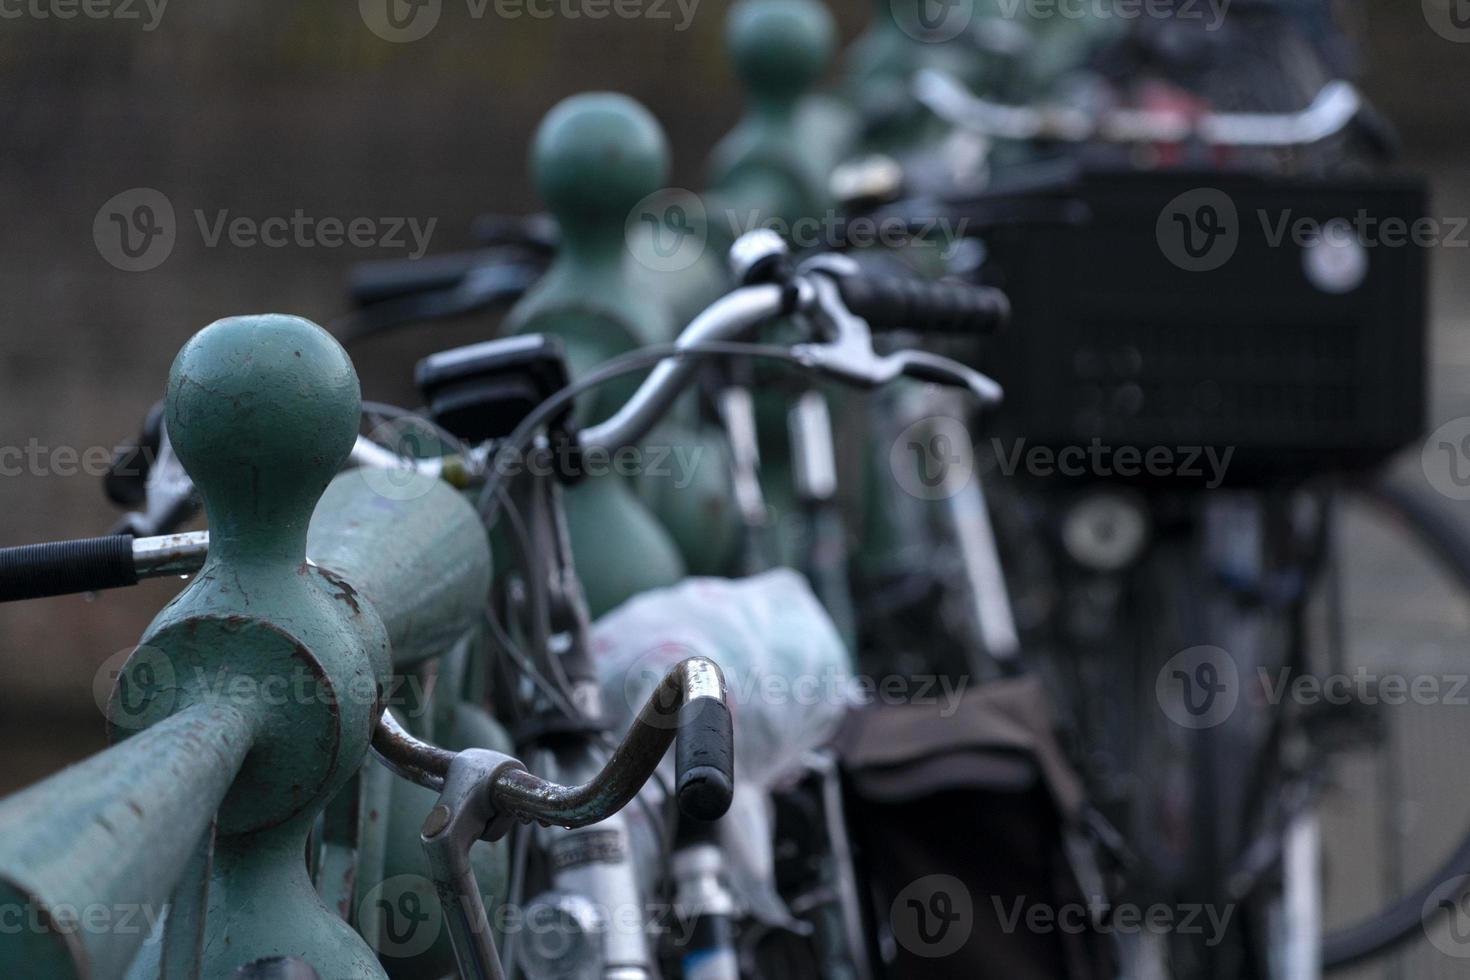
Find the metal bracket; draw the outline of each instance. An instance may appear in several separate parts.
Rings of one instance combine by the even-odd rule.
[[[428,815],[421,830],[421,839],[430,863],[431,873],[462,976],[467,980],[503,980],[505,975],[490,928],[488,917],[470,864],[469,851],[477,840],[501,840],[515,822],[509,813],[498,812],[491,800],[491,787],[498,776],[507,769],[525,769],[519,761],[507,755],[483,749],[470,749],[459,752],[450,760],[439,799]]]

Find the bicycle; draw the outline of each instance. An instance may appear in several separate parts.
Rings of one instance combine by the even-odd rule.
[[[901,324],[964,331],[993,328],[1004,315],[1004,302],[987,291],[855,278],[855,268],[835,258],[815,258],[793,268],[775,236],[757,234],[742,239],[736,250],[743,286],[708,309],[669,347],[638,351],[536,401],[507,438],[431,459],[408,460],[360,438],[344,456],[364,465],[431,478],[435,499],[445,494],[444,477],[478,489],[480,519],[494,528],[498,512],[529,534],[513,533],[528,595],[510,608],[513,631],[536,639],[531,651],[520,655],[521,638],[495,625],[499,614],[485,620],[499,653],[520,664],[532,692],[521,713],[559,722],[542,733],[553,738],[555,768],[578,784],[560,787],[527,775],[522,764],[508,754],[472,749],[451,753],[409,733],[390,711],[382,714],[372,741],[374,751],[393,772],[442,795],[424,828],[425,845],[462,972],[472,976],[503,976],[468,853],[473,840],[501,838],[515,817],[558,826],[616,828],[611,815],[632,800],[674,735],[668,721],[677,719],[680,745],[674,796],[687,816],[706,820],[723,813],[733,789],[730,727],[719,669],[703,660],[688,661],[666,679],[605,767],[597,763],[595,727],[588,729],[599,694],[587,662],[586,627],[564,534],[559,532],[557,478],[537,477],[520,487],[494,465],[507,452],[546,448],[573,435],[557,425],[573,399],[599,383],[654,363],[658,367],[611,419],[575,434],[579,453],[631,444],[647,432],[693,379],[695,360],[712,355],[768,357],[860,387],[878,386],[905,374],[962,387],[989,404],[1001,396],[995,383],[963,365],[919,351],[874,354],[867,325]],[[176,574],[202,568],[201,582],[240,546],[194,533],[183,538],[135,539],[128,535],[0,552],[6,597],[121,585],[141,574]],[[601,878],[551,877],[556,886],[579,880],[580,891],[616,908],[634,884],[625,853]],[[786,347],[734,342],[764,323],[791,315],[811,322],[819,339]],[[349,568],[340,580],[370,583],[358,593],[394,608],[385,573],[372,574],[364,555],[348,562],[343,553],[320,568]],[[525,376],[524,342],[504,341],[481,346],[481,372]],[[650,955],[624,951],[606,969],[651,969]],[[441,638],[416,649],[401,645],[402,669],[444,642]],[[181,455],[191,469],[201,465],[194,436]],[[513,687],[498,689],[493,698],[517,700]],[[553,563],[549,575],[534,573],[542,559]],[[401,632],[402,610],[388,632]],[[642,934],[622,938],[636,947]]]
[[[1392,903],[1351,926],[1323,934],[1315,813],[1331,752],[1375,742],[1375,721],[1360,710],[1304,712],[1261,703],[1251,680],[1275,670],[1306,674],[1315,596],[1335,590],[1330,541],[1333,513],[1346,495],[1366,492],[1422,534],[1428,528],[1456,543],[1438,548],[1454,568],[1464,534],[1406,486],[1363,484],[1341,475],[1365,472],[1418,435],[1422,420],[1416,339],[1422,304],[1416,258],[1375,260],[1373,278],[1339,282],[1306,270],[1317,295],[1359,291],[1396,297],[1390,313],[1406,325],[1371,368],[1373,384],[1387,379],[1395,407],[1374,411],[1381,428],[1348,422],[1356,402],[1314,416],[1317,425],[1351,425],[1352,434],[1318,442],[1283,405],[1255,406],[1272,420],[1188,404],[1163,418],[1160,393],[1209,378],[1215,392],[1280,369],[1241,337],[1221,341],[1219,356],[1252,356],[1255,373],[1237,376],[1209,362],[1168,355],[1163,336],[1110,323],[1085,331],[1104,282],[1131,282],[1138,268],[1153,268],[1149,294],[1167,296],[1178,273],[1141,247],[1153,236],[1126,237],[1130,221],[1167,214],[1170,196],[1203,186],[1224,187],[1239,201],[1275,192],[1334,211],[1366,200],[1390,213],[1422,214],[1422,193],[1412,180],[1359,186],[1344,177],[1343,147],[1385,152],[1392,142],[1362,96],[1346,80],[1327,81],[1299,112],[1234,111],[1006,104],[974,95],[954,77],[930,70],[914,77],[914,95],[947,122],[994,143],[1018,142],[1063,165],[1005,163],[980,179],[987,187],[911,185],[906,192],[948,194],[951,213],[972,219],[989,255],[971,271],[977,282],[1003,282],[1017,303],[1019,330],[988,358],[1018,389],[1008,433],[1053,449],[1102,441],[1112,446],[1191,445],[1240,449],[1223,488],[1203,494],[1204,475],[1094,474],[1094,486],[1061,476],[1028,479],[990,458],[993,487],[1002,469],[1025,490],[1001,495],[1000,534],[1023,624],[1022,642],[1070,703],[1079,758],[1086,755],[1096,798],[1136,851],[1118,858],[1133,867],[1135,898],[1193,902],[1240,910],[1233,932],[1217,943],[1177,936],[1132,950],[1133,970],[1172,969],[1183,976],[1307,976],[1367,961],[1411,937],[1444,909],[1463,867],[1463,844]],[[1103,276],[1079,276],[1078,298],[1054,305],[1042,298],[1055,284],[1035,271],[1091,234],[1114,244]],[[1076,403],[1053,397],[1027,402],[1042,380],[1073,377],[1070,394],[1098,390],[1112,376],[1150,403]],[[1049,358],[1047,350],[1088,358],[1099,345],[1132,359],[1090,367]],[[1154,149],[1153,175],[1109,176],[1142,148]],[[1248,175],[1195,164],[1207,152],[1226,156]],[[894,180],[892,214],[918,213]],[[1312,175],[1263,192],[1278,170]],[[1221,297],[1211,302],[1247,325],[1253,316]],[[1291,298],[1289,307],[1310,324],[1314,300]],[[1303,365],[1291,378],[1304,392],[1317,382]],[[1358,318],[1356,329],[1369,333],[1393,321]],[[1164,299],[1134,320],[1158,319]],[[1227,688],[1230,708],[1210,712]],[[1164,662],[1180,649],[1190,662]]]

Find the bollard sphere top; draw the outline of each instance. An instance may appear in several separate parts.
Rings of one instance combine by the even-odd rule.
[[[727,46],[740,78],[757,98],[784,101],[793,100],[813,85],[827,68],[835,47],[836,30],[830,14],[820,0],[742,0],[729,10],[726,32]]]
[[[664,187],[669,172],[669,151],[665,134],[654,116],[635,99],[616,93],[584,93],[561,101],[549,112],[538,129],[531,152],[531,167],[537,190],[569,235],[591,226],[614,227],[621,236],[626,216],[642,199]]]
[[[246,531],[252,525],[305,524],[325,486],[345,462],[358,432],[361,400],[359,382],[349,356],[332,336],[311,321],[295,316],[268,314],[224,318],[204,328],[186,343],[172,364],[166,398],[166,429],[175,452],[207,502],[212,532]]]

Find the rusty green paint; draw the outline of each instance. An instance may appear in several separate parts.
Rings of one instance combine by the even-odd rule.
[[[308,832],[325,804],[360,768],[391,676],[390,636],[414,658],[472,622],[489,582],[488,545],[472,508],[455,493],[435,488],[410,500],[382,500],[359,474],[344,474],[323,494],[357,436],[360,395],[348,355],[324,331],[305,320],[274,315],[225,319],[202,331],[182,349],[171,371],[165,415],[173,444],[204,499],[211,530],[210,558],[195,580],[157,616],[119,676],[108,714],[117,747],[0,806],[0,826],[16,828],[0,844],[0,876],[13,897],[38,909],[145,901],[160,908],[177,887],[212,815],[219,819],[201,951],[203,978],[227,978],[241,965],[263,957],[296,955],[326,976],[383,977],[372,949],[316,893],[303,857]],[[0,962],[16,955],[58,977],[120,977],[147,930],[125,937],[119,932],[0,937]],[[447,558],[457,564],[453,571],[425,577],[424,570]],[[308,526],[321,566],[306,561]],[[329,508],[311,520],[321,497]]]
[[[234,707],[198,704],[183,710],[135,736],[0,803],[0,908],[22,912],[21,929],[0,931],[0,976],[106,980],[121,976],[160,916],[250,747],[254,722]]]
[[[484,527],[470,502],[440,480],[415,483],[409,495],[379,492],[383,484],[371,473],[352,471],[337,477],[326,489],[312,519],[307,541],[307,554],[320,570],[350,584],[359,600],[368,603],[387,627],[394,668],[399,672],[449,649],[464,633],[478,624],[486,603],[491,580],[490,546]]]
[[[128,727],[140,728],[190,703],[230,703],[253,719],[255,744],[220,812],[221,838],[276,826],[307,811],[314,813],[350,775],[365,751],[390,672],[386,630],[381,620],[345,579],[306,563],[307,530],[318,499],[346,459],[357,433],[360,399],[356,374],[346,353],[324,330],[301,318],[270,315],[223,319],[199,332],[184,346],[172,366],[166,402],[166,421],[175,450],[203,497],[212,535],[208,561],[189,586],[156,616],[119,680],[143,691],[149,680],[132,672],[153,665],[153,689],[139,704],[127,705],[119,688],[113,704],[114,724],[125,709]]]
[[[224,319],[202,330],[183,347],[170,372],[165,418],[175,450],[203,497],[211,532],[210,558],[192,584],[157,616],[118,681],[146,694],[130,704],[121,685],[113,694],[113,726],[146,727],[191,704],[228,705],[250,720],[251,750],[220,806],[202,956],[204,977],[225,977],[241,965],[266,956],[298,955],[325,975],[382,976],[371,949],[316,896],[303,859],[306,837],[320,809],[361,765],[390,675],[388,628],[364,596],[344,576],[306,562],[308,527],[322,493],[344,462],[356,436],[360,412],[359,382],[348,356],[324,330],[301,318],[268,315]]]

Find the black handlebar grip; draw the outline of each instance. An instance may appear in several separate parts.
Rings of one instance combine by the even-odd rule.
[[[412,260],[381,260],[359,263],[351,269],[348,289],[350,298],[359,307],[429,292],[450,289],[462,282],[475,268],[486,263],[487,255],[482,251],[449,253]]]
[[[12,547],[0,549],[0,602],[5,602],[99,590],[137,584],[138,578],[133,556],[131,535],[112,535],[103,537]]]
[[[734,747],[732,719],[727,705],[714,697],[701,697],[685,703],[679,712],[676,748],[676,794],[681,813],[696,820],[713,821],[723,816],[730,806],[734,790],[733,777]]]
[[[873,330],[911,330],[916,332],[967,335],[992,333],[1006,325],[1010,316],[1010,303],[1005,293],[995,288],[929,281],[914,277],[851,275],[839,279],[839,290],[849,310],[868,321]]]

